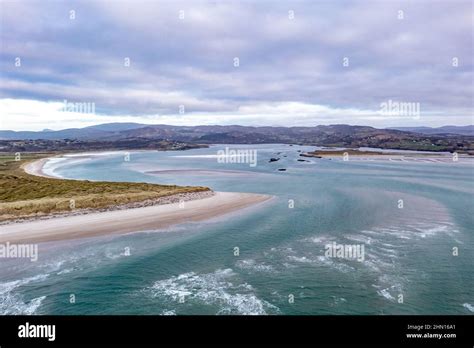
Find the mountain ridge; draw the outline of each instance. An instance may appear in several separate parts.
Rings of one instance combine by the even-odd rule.
[[[386,129],[393,129],[397,130],[413,132],[425,134],[450,134],[465,135],[469,135],[474,136],[474,125],[461,126],[447,125],[446,126],[436,127],[423,127],[425,126],[417,127],[391,127]]]
[[[159,125],[147,125],[136,123],[109,123],[82,128],[73,128],[55,131],[45,131],[37,132],[25,131],[21,132],[7,131],[0,131],[0,140],[9,141],[35,140],[48,141],[71,140],[79,141],[84,143],[101,141],[113,146],[113,142],[145,144],[159,140],[195,144],[211,144],[215,143],[228,144],[252,144],[279,143],[348,148],[365,147],[436,151],[458,151],[469,152],[474,151],[474,135],[460,135],[448,133],[438,134],[427,134],[396,129],[380,129],[369,126],[356,126],[344,124],[326,125],[320,125],[312,127],[251,126],[231,125],[227,126],[217,125],[187,126]]]

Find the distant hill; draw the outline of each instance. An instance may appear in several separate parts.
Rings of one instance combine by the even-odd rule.
[[[388,128],[393,129],[404,131],[415,132],[423,134],[452,134],[467,135],[474,136],[474,125],[470,125],[468,126],[445,126],[436,128],[426,127],[402,127]]]
[[[103,131],[112,132],[122,131],[127,130],[146,127],[147,126],[146,124],[134,123],[105,123],[107,124],[103,124],[91,126],[83,128],[84,129],[90,129]]]
[[[436,132],[428,134],[423,132],[404,129],[379,129],[367,126],[356,126],[341,124],[335,125],[308,127],[255,127],[234,125],[226,126],[189,126],[149,125],[133,123],[108,123],[79,129],[75,128],[56,131],[26,132],[0,131],[0,140],[79,140],[83,142],[94,141],[141,144],[161,140],[165,141],[198,144],[226,143],[231,144],[250,144],[279,143],[334,147],[370,147],[415,150],[446,151],[462,151],[467,152],[474,151],[474,138],[473,134],[465,135],[457,135],[446,131],[455,128],[467,128],[450,126],[438,128]],[[422,130],[434,130],[431,128],[422,128]],[[441,128],[445,133],[438,134]]]
[[[73,128],[55,131],[47,129],[38,132],[30,131],[19,131],[17,132],[9,130],[3,131],[0,130],[0,140],[23,140],[28,139],[32,140],[39,139],[51,140],[70,139],[100,139],[104,137],[109,137],[118,132],[144,127],[148,125],[136,123],[108,123],[82,128]]]
[[[17,132],[8,130],[6,131],[0,131],[0,140],[22,140],[29,139],[33,140],[38,139],[52,140],[65,139],[97,139],[101,137],[109,134],[109,133],[97,129],[89,128],[73,128],[56,131],[46,130],[38,132],[30,131],[19,131]]]

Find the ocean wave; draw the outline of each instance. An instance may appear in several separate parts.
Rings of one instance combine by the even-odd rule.
[[[176,315],[176,311],[174,310],[165,310],[159,315],[168,316],[174,316]]]
[[[363,244],[372,244],[373,239],[370,237],[365,236],[361,234],[359,235],[347,235],[343,237],[351,241]]]
[[[125,250],[121,252],[117,253],[115,253],[109,250],[108,250],[106,251],[105,252],[105,256],[107,259],[114,260],[122,257],[126,257],[131,255],[129,250],[127,253]]]
[[[464,303],[463,306],[463,307],[467,309],[471,312],[474,312],[474,305],[468,303]]]
[[[30,301],[25,301],[22,295],[14,292],[17,288],[30,283],[44,281],[48,276],[48,274],[41,274],[39,275],[18,280],[0,283],[0,315],[30,315],[35,314],[37,310],[41,305],[42,301],[47,297],[45,296],[31,299]]]
[[[363,261],[352,264],[351,260],[332,258],[317,254],[316,250],[307,250],[302,254],[287,254],[285,259],[294,263],[296,262],[328,267],[346,273],[354,274],[356,277],[365,274],[369,275],[375,279],[373,286],[377,289],[377,294],[391,301],[395,301],[407,280],[402,276],[400,258],[400,248],[404,245],[401,241],[393,240],[393,237],[407,237],[409,231],[404,229],[393,227],[378,227],[370,230],[363,230],[356,234],[347,234],[337,238],[332,236],[320,235],[301,240],[301,242],[310,241],[320,245],[324,245],[332,242],[336,242],[340,244],[361,244],[365,246]],[[444,230],[440,228],[432,231],[440,233]],[[387,244],[387,238],[391,242]],[[307,248],[303,244],[302,248]]]
[[[315,261],[315,260],[307,258],[306,256],[299,256],[289,255],[287,258],[292,261],[298,262],[301,263],[314,263]]]
[[[341,297],[331,296],[333,301],[331,304],[331,306],[338,306],[342,304],[347,303],[347,300],[345,298]]]
[[[153,298],[168,298],[175,302],[194,303],[209,305],[217,305],[219,308],[216,314],[264,315],[269,313],[277,313],[279,308],[265,301],[258,298],[253,291],[252,286],[246,283],[235,284],[232,282],[236,277],[236,273],[231,269],[219,269],[214,272],[206,274],[197,274],[193,272],[186,273],[166,279],[157,281],[146,291],[151,291]]]
[[[209,154],[207,155],[178,155],[170,156],[168,157],[181,158],[202,158],[217,159],[219,156],[216,154]],[[228,157],[230,156],[226,156],[224,157]]]
[[[349,273],[355,270],[354,268],[348,265],[340,260],[336,261],[331,258],[324,256],[320,255],[314,258],[309,257],[305,256],[300,256],[288,255],[286,258],[294,262],[301,263],[313,264],[319,266],[324,266],[332,268],[337,270],[343,273]]]
[[[383,297],[391,301],[395,301],[395,298],[390,294],[389,289],[391,288],[387,288],[379,290],[376,292]]]
[[[377,294],[391,301],[395,302],[397,297],[401,294],[403,294],[404,282],[407,280],[403,277],[399,276],[395,274],[382,274],[378,279],[378,283],[372,285],[379,290],[377,290]]]
[[[318,244],[326,244],[326,243],[334,241],[335,239],[334,237],[323,235],[317,235],[319,236],[315,236],[308,238],[303,239],[302,242],[307,242],[307,241]]]
[[[250,271],[263,272],[273,273],[275,270],[273,266],[262,263],[257,263],[255,260],[251,259],[248,259],[244,260],[240,260],[236,262],[236,266],[241,269]]]
[[[65,274],[70,273],[75,270],[73,269],[75,268],[68,268],[64,269],[56,273],[57,275],[61,275]]]
[[[57,170],[67,165],[74,165],[89,161],[92,159],[97,158],[103,157],[122,156],[128,152],[122,151],[105,151],[103,152],[91,152],[72,154],[65,154],[60,157],[52,157],[47,159],[42,168],[42,171],[47,175],[54,177],[61,178],[65,178],[65,176],[59,175],[57,172]]]
[[[349,239],[363,241],[364,236],[372,236],[371,241],[377,240],[377,239],[389,237],[407,240],[411,240],[413,239],[417,240],[429,237],[437,236],[443,234],[453,238],[459,233],[459,230],[454,227],[452,223],[445,221],[436,224],[426,223],[409,224],[404,226],[398,227],[389,226],[387,227],[377,227],[371,230],[362,230],[360,236],[350,236]],[[389,244],[385,243],[389,246],[394,246],[393,244]]]
[[[59,275],[66,274],[79,269],[83,268],[78,266],[84,259],[76,254],[67,253],[67,255],[62,255],[43,262],[44,263],[37,265],[40,269],[48,274],[54,274]]]

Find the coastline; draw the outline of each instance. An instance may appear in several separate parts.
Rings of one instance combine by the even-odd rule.
[[[453,158],[454,154],[448,153],[425,152],[415,151],[409,151],[397,150],[389,151],[382,149],[379,151],[371,151],[356,149],[343,149],[333,150],[325,149],[300,154],[300,157],[305,158],[314,158],[346,161],[350,160],[367,161],[384,161],[407,162],[416,162],[420,163],[424,162],[429,163],[451,163],[459,161],[472,160],[472,156],[465,154],[458,154],[455,161]]]
[[[62,217],[84,215],[92,213],[98,213],[102,212],[123,210],[168,204],[183,202],[205,198],[215,195],[214,191],[209,190],[209,191],[190,192],[184,193],[178,193],[152,199],[148,199],[141,201],[116,205],[112,207],[98,208],[86,208],[70,210],[70,211],[57,212],[46,215],[29,216],[21,217],[11,220],[0,221],[0,226],[4,226],[18,223],[33,222],[33,221],[46,220]]]
[[[43,168],[47,161],[54,157],[45,157],[47,158],[43,158],[33,161],[29,162],[21,166],[21,167],[27,174],[48,178],[59,179],[63,179],[61,178],[46,174],[43,170]]]
[[[199,192],[181,193],[135,203],[112,207],[100,210],[88,209],[74,211],[11,221],[1,226],[0,237],[0,243],[11,242],[21,243],[46,242],[91,237],[112,234],[120,234],[165,228],[176,224],[203,221],[268,201],[273,196],[261,194],[232,192],[223,192],[205,191]],[[44,173],[43,167],[49,158],[42,158],[25,164],[21,168],[28,174],[42,177],[60,179]]]
[[[23,243],[34,243],[64,240],[115,234],[121,234],[165,228],[176,224],[203,221],[242,209],[269,200],[272,196],[259,194],[226,192],[216,192],[212,196],[180,203],[165,204],[139,208],[92,213],[81,215],[54,218],[29,222],[17,223],[2,226],[0,233],[0,243],[10,242]]]

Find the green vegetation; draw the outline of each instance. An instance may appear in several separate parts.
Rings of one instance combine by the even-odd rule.
[[[171,185],[163,185],[144,183],[112,182],[93,182],[85,180],[69,180],[40,177],[28,174],[21,167],[31,161],[50,156],[53,154],[22,154],[22,161],[15,161],[14,155],[6,155],[0,156],[0,184],[1,188],[0,195],[0,221],[22,218],[47,215],[53,213],[66,212],[71,210],[71,205],[76,209],[101,209],[123,204],[139,202],[180,193],[208,191],[207,187],[186,187]]]

